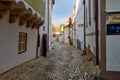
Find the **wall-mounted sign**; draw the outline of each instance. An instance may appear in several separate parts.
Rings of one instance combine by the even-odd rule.
[[[120,35],[120,24],[107,24],[107,35]]]
[[[109,23],[116,24],[120,23],[120,14],[109,14],[108,17],[108,23],[111,24]]]

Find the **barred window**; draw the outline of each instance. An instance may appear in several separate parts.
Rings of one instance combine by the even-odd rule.
[[[19,54],[20,54],[26,51],[27,45],[27,33],[21,32],[19,34]]]

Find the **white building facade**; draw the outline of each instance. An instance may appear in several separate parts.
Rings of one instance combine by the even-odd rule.
[[[5,72],[25,62],[38,57],[40,55],[39,48],[40,50],[39,41],[39,35],[38,31],[41,35],[41,30],[40,32],[39,29],[44,23],[44,17],[40,14],[27,3],[26,1],[22,0],[14,0],[10,1],[0,1],[0,35],[0,52],[1,50],[0,57],[0,74]]]
[[[120,46],[119,48],[120,42],[119,44],[120,38],[120,4],[119,6],[120,0],[84,0],[76,0],[77,4],[76,2],[76,17],[75,21],[76,27],[76,39],[78,39],[80,41],[84,40],[84,49],[85,51],[88,56],[91,56],[93,63],[100,66],[102,70],[102,74],[104,75],[105,79],[106,80],[119,80],[120,78],[120,56],[119,52]],[[83,26],[84,27],[81,27],[79,26]],[[84,34],[84,38],[83,36]],[[81,16],[82,15],[84,16]]]
[[[77,48],[84,50],[84,7],[83,0],[76,0],[76,10],[75,14],[76,12],[75,17],[75,24],[74,28],[76,35],[75,43],[77,44]]]
[[[64,34],[63,39],[63,40],[65,44],[69,44],[69,38],[68,40],[69,32],[69,27],[66,25],[64,28],[63,36]]]
[[[104,75],[106,80],[119,80],[120,78],[120,59],[119,49],[120,31],[120,12],[120,4],[119,6],[120,0],[89,0],[85,0],[85,23],[86,45],[85,43],[86,48],[86,52],[91,56],[93,61],[94,61],[96,65],[100,65],[101,69],[102,67],[102,72]]]

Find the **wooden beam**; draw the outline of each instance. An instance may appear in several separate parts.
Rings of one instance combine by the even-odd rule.
[[[32,26],[32,28],[36,28],[41,21],[41,20],[40,16],[39,18]]]
[[[0,19],[1,19],[6,15],[7,11],[12,10],[16,5],[15,1],[9,1],[1,0],[0,3]]]
[[[20,16],[26,11],[24,3],[21,1],[15,6],[15,8],[11,10],[10,11],[9,18],[9,22],[12,23],[16,22],[19,16]]]
[[[7,11],[2,9],[0,9],[0,19],[2,19],[5,15]]]
[[[6,0],[1,0],[0,3],[0,9],[6,10],[10,10],[14,8],[15,8],[16,4],[17,3],[13,0],[12,1]]]
[[[36,29],[39,29],[44,23],[44,19],[41,19],[38,24],[37,23]]]
[[[37,14],[34,14],[34,16],[30,18],[27,22],[27,27],[31,27],[32,29],[32,25],[38,20],[37,18]]]
[[[27,21],[28,20],[33,16],[32,14],[32,10],[30,8],[27,10],[20,16],[19,21],[19,25],[24,25]]]
[[[43,25],[45,21],[44,20],[43,18],[41,24],[42,25]]]
[[[37,20],[33,23],[32,28],[32,29],[36,28],[37,29],[36,27],[38,27],[38,25],[41,21],[41,20],[40,16],[39,19],[35,19]]]

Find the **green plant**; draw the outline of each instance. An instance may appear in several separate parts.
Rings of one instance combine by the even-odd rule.
[[[32,9],[33,8],[40,14],[44,17],[45,11],[45,2],[42,0],[25,0],[30,6],[31,4]]]

